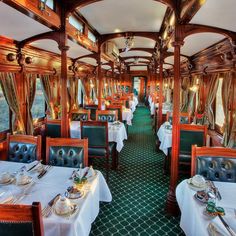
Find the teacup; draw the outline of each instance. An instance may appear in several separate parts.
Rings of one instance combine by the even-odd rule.
[[[196,175],[192,177],[191,183],[197,187],[203,187],[205,184],[206,183],[204,177],[200,175]]]
[[[62,215],[70,213],[73,209],[74,207],[71,203],[69,199],[64,196],[60,196],[56,203],[55,204],[55,209],[56,213]]]
[[[11,176],[9,172],[4,172],[0,174],[0,182],[5,183],[9,181],[11,177]]]
[[[20,173],[19,173],[16,179],[16,184],[22,185],[28,183],[29,179],[29,176],[28,176],[24,174],[26,173],[22,172]]]

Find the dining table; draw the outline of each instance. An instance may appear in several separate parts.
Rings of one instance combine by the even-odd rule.
[[[114,123],[108,122],[108,141],[111,142],[115,142],[116,144],[116,149],[119,153],[121,151],[124,146],[124,140],[127,140],[127,134],[125,126],[122,122],[116,123]],[[73,138],[81,138],[81,132],[80,121],[71,121],[70,124],[70,137]]]
[[[157,132],[158,140],[159,138],[160,144],[159,149],[162,150],[165,155],[169,154],[168,153],[168,149],[172,147],[172,130],[170,129],[171,127],[169,122],[164,122],[166,123],[163,123],[160,127]],[[169,128],[169,129],[167,128],[168,126]]]
[[[127,125],[131,126],[132,125],[133,113],[131,109],[125,108],[122,110],[122,120],[127,122]]]
[[[102,174],[97,170],[93,170],[94,175],[87,178],[87,183],[81,187],[82,195],[79,199],[70,200],[76,207],[72,215],[58,215],[54,204],[52,207],[51,214],[47,217],[43,216],[43,221],[45,236],[88,236],[91,229],[91,225],[94,221],[99,213],[99,207],[100,201],[105,202],[112,202],[112,196],[107,184]],[[38,178],[39,174],[38,169],[27,172],[32,165],[32,163],[28,164],[4,161],[0,161],[0,173],[7,172],[17,179],[17,173],[21,171],[23,166],[24,166],[27,175],[31,177],[31,183],[24,185],[19,185],[14,181],[9,184],[0,184],[0,201],[3,205],[4,199],[4,195],[8,198],[13,197],[14,201],[14,204],[23,204],[30,205],[34,202],[40,202],[43,209],[56,195],[61,194],[63,197],[67,188],[74,185],[73,181],[70,177],[75,169],[74,168],[51,166],[45,166],[42,168],[50,167],[42,178]],[[80,169],[84,171],[86,169]]]
[[[206,204],[196,199],[196,188],[195,190],[189,185],[188,180],[185,179],[177,186],[176,191],[176,196],[177,202],[181,212],[180,225],[186,236],[197,236],[218,235],[231,236],[227,230],[218,216],[214,217],[207,215],[205,210],[206,208]],[[236,232],[236,183],[226,182],[222,182],[214,181],[214,184],[220,193],[221,196],[221,200],[215,199],[216,206],[223,207],[226,215],[222,216],[224,221]],[[222,234],[216,234],[214,229],[216,228]]]

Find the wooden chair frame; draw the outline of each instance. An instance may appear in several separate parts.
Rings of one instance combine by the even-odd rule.
[[[118,113],[119,114],[118,109],[120,109],[121,111],[121,121],[120,119],[121,123],[123,120],[122,113],[122,105],[108,105],[110,106],[106,106],[107,111],[108,110],[111,109],[112,110],[117,109],[117,115]],[[119,115],[118,115],[118,119],[119,119]]]
[[[79,147],[83,147],[84,149],[84,166],[88,166],[88,139],[84,139],[66,138],[53,138],[47,137],[46,140],[46,162],[48,165],[49,161],[49,150],[51,146],[64,146]]]
[[[90,110],[84,109],[81,109],[77,110],[72,110],[70,113],[69,117],[70,121],[74,121],[72,119],[73,114],[87,114],[88,116],[88,120],[90,120]]]
[[[31,222],[33,223],[34,235],[37,236],[44,236],[44,229],[42,217],[41,208],[41,204],[38,202],[33,202],[32,205],[14,205],[0,204],[0,221],[11,222]]]
[[[191,164],[191,176],[193,176],[197,173],[195,173],[196,167],[196,160],[197,156],[204,156],[221,157],[232,158],[236,158],[236,149],[227,148],[219,147],[197,147],[196,145],[192,145],[192,149]]]
[[[15,142],[24,143],[35,144],[37,147],[36,152],[37,160],[41,160],[41,156],[42,152],[41,153],[42,145],[42,137],[40,135],[36,136],[28,135],[23,135],[19,134],[11,135],[9,132],[7,135],[7,151],[6,156],[8,157],[9,150],[9,146],[10,142]]]
[[[118,111],[116,110],[97,110],[96,113],[96,121],[98,121],[98,116],[101,115],[115,115],[115,119],[118,120]]]

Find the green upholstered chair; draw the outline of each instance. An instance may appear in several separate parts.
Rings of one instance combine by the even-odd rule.
[[[45,122],[45,130],[46,134],[44,134],[48,137],[55,138],[61,137],[61,120],[51,119],[46,119]]]
[[[82,139],[60,138],[47,138],[46,141],[46,160],[48,164],[51,164],[57,166],[79,168],[81,163],[84,166],[88,166],[88,140],[86,139]]]
[[[85,105],[84,108],[84,109],[89,110],[90,110],[90,119],[92,120],[96,120],[96,110],[98,109],[98,105],[88,104],[89,105]]]
[[[192,148],[191,172],[191,175],[199,174],[203,176],[208,180],[214,181],[229,182],[236,182],[236,150],[234,149],[219,147],[197,147],[197,145],[193,145]]]
[[[44,229],[42,220],[41,205],[39,202],[35,202],[31,205],[16,205],[4,204],[0,204],[0,235],[3,236],[16,236],[20,235],[29,236],[44,236]]]
[[[96,113],[96,120],[98,121],[102,121],[113,122],[118,120],[118,111],[116,110],[113,111],[109,110],[101,111],[103,110],[97,110]]]
[[[190,173],[191,157],[191,151],[192,145],[203,146],[205,146],[206,142],[207,128],[206,126],[195,125],[181,124],[180,127],[180,140],[179,159],[179,171],[185,173]]]
[[[95,158],[105,158],[106,160],[106,177],[108,181],[109,176],[109,172],[110,166],[109,161],[110,157],[114,158],[115,160],[116,156],[116,143],[113,142],[109,143],[108,140],[108,124],[107,122],[97,121],[84,121],[86,122],[81,122],[81,137],[84,138],[88,138],[88,155],[90,159]]]
[[[90,120],[90,110],[82,109],[80,110],[74,110],[70,112],[70,120],[73,121],[86,121]]]
[[[41,140],[41,136],[21,135],[12,135],[8,133],[7,136],[7,160],[10,161],[17,162],[28,163],[32,162],[36,160],[41,160],[41,145],[42,141]]]

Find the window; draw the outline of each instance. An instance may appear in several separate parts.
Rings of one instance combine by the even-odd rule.
[[[90,31],[88,31],[88,37],[92,42],[96,43],[96,39],[97,40],[94,34]]]
[[[50,9],[54,10],[54,0],[47,0],[46,4]]]
[[[40,118],[45,117],[45,100],[44,95],[42,89],[41,83],[39,78],[37,78],[36,81],[36,92],[34,102],[32,107],[31,110],[33,118],[33,119],[37,119]]]
[[[0,121],[0,132],[5,131],[10,129],[10,118],[9,120],[10,116],[9,107],[7,103],[1,87],[0,85],[0,111],[4,111],[5,112],[1,112]]]
[[[78,30],[81,32],[83,32],[83,24],[74,16],[70,16],[69,19],[69,23],[73,26]]]
[[[222,128],[222,127],[224,123],[224,119],[225,117],[223,109],[222,100],[222,88],[223,78],[220,78],[219,81],[219,83],[216,95],[216,102],[215,119],[215,124],[221,128]]]

